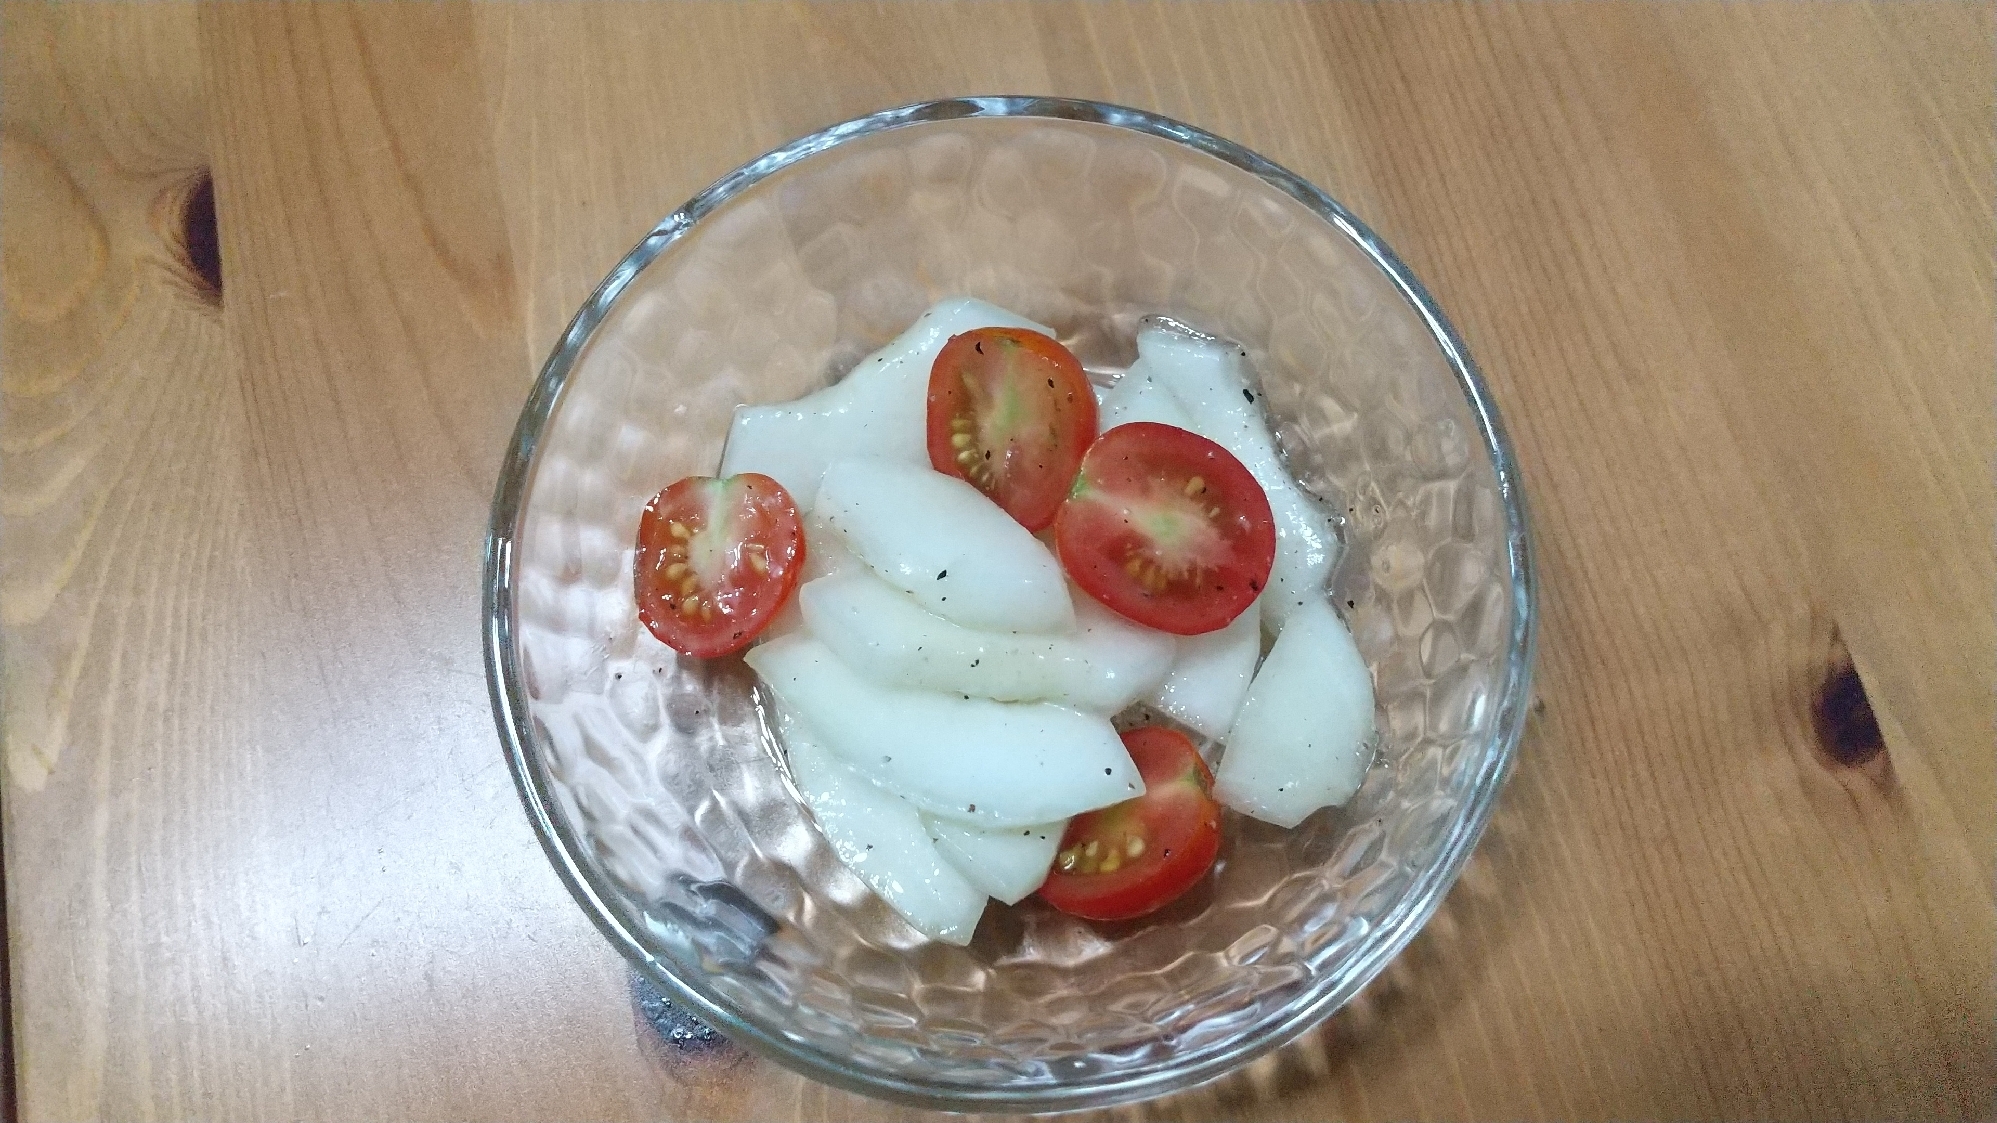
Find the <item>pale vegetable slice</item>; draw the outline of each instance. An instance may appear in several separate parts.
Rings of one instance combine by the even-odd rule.
[[[1139,365],[1126,372],[1102,397],[1099,412],[1099,427],[1103,432],[1120,425],[1139,422],[1151,422],[1197,431],[1185,410],[1171,392],[1157,382],[1143,366]]]
[[[1374,725],[1374,701],[1370,674],[1345,625],[1322,599],[1312,599],[1294,611],[1257,674],[1232,728],[1216,774],[1215,795],[1223,805],[1282,827],[1293,827],[1317,809],[1343,803],[1357,791],[1364,777]]]
[[[806,583],[851,572],[866,572],[866,567],[845,546],[844,539],[818,516],[807,514],[802,519],[805,548],[805,561],[798,578],[800,590]],[[798,592],[794,591],[790,598],[766,627],[760,638],[766,642],[802,629],[807,625],[800,609]]]
[[[1143,793],[1143,781],[1106,718],[1047,703],[1009,703],[877,686],[843,665],[821,641],[795,633],[750,650],[745,659],[789,709],[819,736],[823,744],[868,779],[931,814],[985,828],[1024,827],[1059,820]]]
[[[864,779],[819,743],[806,724],[779,710],[779,727],[793,780],[840,860],[917,930],[934,939],[958,945],[968,944],[985,906],[987,894],[944,857],[915,808]]]
[[[805,584],[796,593],[805,624],[844,664],[880,685],[910,689],[928,689],[1007,701],[1053,701],[1107,715],[1119,711],[1157,683],[1173,660],[1174,637],[1132,624],[1085,598],[1074,598],[1079,629],[1061,636],[969,629],[930,612],[865,568]]]
[[[1222,630],[1178,639],[1178,654],[1162,680],[1145,697],[1145,701],[1162,713],[1213,739],[1225,735],[1239,712],[1253,678],[1261,643],[1260,617],[1262,598],[1258,599]]]
[[[964,626],[990,631],[1063,632],[1074,628],[1075,616],[1064,574],[1054,553],[990,499],[968,483],[923,467],[871,460],[839,460],[826,470],[815,510],[877,574],[929,611]]]
[[[929,465],[926,443],[927,384],[936,356],[950,337],[979,327],[1017,327],[1048,333],[1046,328],[993,305],[969,298],[951,298],[934,305],[900,336],[856,365],[842,381],[788,403],[737,407],[724,450],[720,475],[759,471],[780,481],[801,509],[811,507],[825,469],[837,458],[874,457],[920,466]]]
[[[1026,827],[985,830],[924,814],[923,822],[941,855],[973,885],[1006,905],[1014,904],[1031,894],[1045,881],[1067,825],[1066,820]]]
[[[1338,556],[1338,543],[1329,517],[1314,498],[1303,491],[1284,468],[1250,383],[1245,356],[1237,347],[1152,325],[1140,330],[1137,339],[1139,358],[1124,377],[1145,376],[1169,390],[1190,417],[1192,430],[1227,448],[1262,486],[1272,509],[1277,535],[1277,552],[1264,601],[1263,625],[1275,634],[1299,604],[1323,600],[1327,576]]]

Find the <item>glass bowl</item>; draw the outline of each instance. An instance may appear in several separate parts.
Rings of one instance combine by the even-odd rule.
[[[609,940],[658,986],[728,1035],[826,1083],[910,1104],[965,1111],[1044,1111],[1116,1104],[1204,1082],[1295,1037],[1345,1003],[1403,947],[1439,904],[1485,825],[1520,739],[1532,660],[1533,582],[1515,465],[1487,390],[1438,308],[1392,252],[1332,198],[1283,169],[1212,134],[1144,112],[1076,100],[975,98],[917,104],[845,123],[790,144],[731,173],[663,221],[611,271],[558,342],[524,408],[497,490],[485,558],[485,654],[499,734],[530,817],[562,879]],[[839,863],[793,792],[751,674],[739,660],[678,659],[638,625],[631,598],[632,545],[642,504],[672,479],[715,471],[735,405],[793,398],[837,378],[941,297],[978,296],[1052,326],[1098,376],[1130,362],[1136,321],[1160,313],[1246,347],[1292,474],[1340,512],[1345,551],[1331,587],[1376,680],[1379,751],[1358,796],[1287,831],[1229,814],[1221,863],[1201,887],[1150,919],[1115,925],[1081,923],[1038,904],[990,908],[968,949],[923,940]]]

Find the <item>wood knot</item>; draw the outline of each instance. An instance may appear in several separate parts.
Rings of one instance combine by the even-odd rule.
[[[1877,758],[1885,749],[1884,740],[1861,678],[1841,643],[1834,639],[1834,652],[1829,673],[1818,692],[1813,709],[1816,731],[1821,748],[1832,761],[1844,767],[1859,767]]]
[[[209,172],[204,168],[184,197],[178,216],[178,230],[184,262],[190,271],[199,281],[203,297],[219,304],[222,297],[223,278],[213,180]]]

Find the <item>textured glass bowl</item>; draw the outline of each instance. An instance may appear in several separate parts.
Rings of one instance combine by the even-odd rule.
[[[1485,824],[1520,738],[1532,653],[1532,576],[1514,464],[1486,390],[1437,307],[1369,230],[1318,189],[1230,142],[1155,115],[1087,102],[986,97],[920,104],[849,122],[791,144],[732,173],[664,221],[608,275],[558,343],[526,405],[496,495],[486,561],[486,657],[498,728],[525,804],[556,868],[598,927],[655,983],[727,1034],[825,1082],[900,1101],[959,1110],[1053,1110],[1120,1103],[1209,1080],[1311,1028],[1374,977],[1438,906]],[[1221,864],[1203,887],[1143,922],[1090,926],[1029,902],[990,909],[968,949],[922,940],[839,863],[794,795],[749,673],[739,660],[679,660],[638,625],[631,601],[632,542],[643,502],[672,479],[714,471],[735,405],[793,398],[838,377],[942,296],[979,296],[1053,326],[1094,371],[1128,364],[1137,319],[1158,312],[1239,342],[1250,352],[1292,473],[1341,512],[1346,549],[1332,588],[1376,679],[1381,750],[1356,798],[1287,832],[1230,814]]]

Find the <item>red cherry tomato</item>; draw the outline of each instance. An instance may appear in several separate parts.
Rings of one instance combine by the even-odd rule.
[[[1130,919],[1155,911],[1179,897],[1203,877],[1218,855],[1220,807],[1211,796],[1213,776],[1188,739],[1177,731],[1155,726],[1136,728],[1122,737],[1147,786],[1144,795],[1073,819],[1064,835],[1053,869],[1038,894],[1056,909],[1087,919],[1107,921]]]
[[[1028,329],[980,328],[950,338],[933,363],[928,391],[927,448],[935,470],[970,482],[1032,532],[1050,526],[1076,474],[1097,424],[1096,399],[1079,362],[1060,342]]]
[[[1228,624],[1252,602],[1266,584],[1275,556],[1275,528],[1267,496],[1243,465],[1220,445],[1185,430],[1148,421],[1114,427],[1091,444],[1069,499],[1061,506],[1056,525],[1057,550],[1066,571],[1084,591],[1116,612],[1140,624],[1185,636],[1213,631]]]
[[[795,586],[805,558],[805,545],[798,510],[786,489],[767,475],[747,473],[724,478],[687,477],[662,490],[646,505],[640,523],[635,564],[635,592],[640,619],[658,640],[687,656],[712,657],[730,654],[748,645],[779,611]]]

